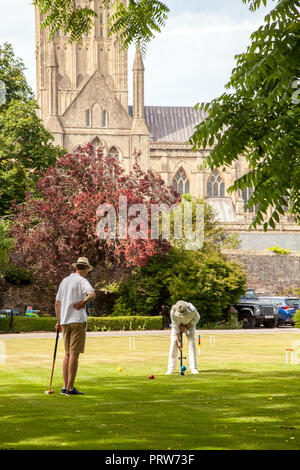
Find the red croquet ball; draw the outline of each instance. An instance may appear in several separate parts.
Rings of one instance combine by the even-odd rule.
[[[150,379],[154,379],[154,375],[149,375],[148,379],[149,378]]]

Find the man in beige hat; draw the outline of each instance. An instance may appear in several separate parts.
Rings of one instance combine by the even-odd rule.
[[[86,313],[86,304],[96,296],[93,288],[86,278],[93,269],[86,257],[81,257],[72,266],[75,268],[75,272],[63,279],[59,287],[56,297],[55,309],[57,319],[56,330],[63,332],[63,336],[65,348],[65,357],[63,363],[63,374],[64,384],[60,394],[67,395],[82,395],[83,393],[78,391],[74,386],[75,378],[77,373],[79,354],[84,352],[85,347],[87,314]]]
[[[180,300],[174,305],[173,305],[170,313],[171,321],[171,340],[169,353],[168,370],[166,374],[170,375],[175,372],[176,368],[178,349],[182,349],[182,345],[180,337],[180,333],[185,333],[188,340],[189,350],[189,363],[191,374],[198,374],[197,365],[197,355],[195,342],[196,326],[200,319],[200,316],[196,308],[190,303]]]

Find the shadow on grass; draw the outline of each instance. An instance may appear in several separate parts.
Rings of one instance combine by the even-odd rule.
[[[216,370],[202,371],[198,376],[156,376],[155,381],[143,376],[86,376],[80,380],[78,387],[85,392],[85,396],[75,397],[61,396],[57,386],[55,395],[44,395],[45,388],[37,383],[18,383],[14,380],[1,386],[0,421],[0,448],[25,449],[118,449],[122,450],[169,449],[179,450],[200,449],[296,449],[299,432],[299,419],[298,406],[294,398],[300,391],[300,371],[247,372],[236,369]]]

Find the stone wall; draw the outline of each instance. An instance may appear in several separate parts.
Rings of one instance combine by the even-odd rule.
[[[28,285],[14,285],[7,282],[0,278],[0,308],[18,308],[21,313],[25,313],[27,306],[31,306],[34,310],[38,310],[43,313],[55,316],[55,311],[54,307],[55,303],[56,290],[50,289],[41,283],[42,287],[38,288],[32,284]],[[115,299],[115,294],[108,292],[110,291],[101,288],[107,283],[119,282],[121,278],[127,278],[130,271],[118,270],[103,266],[99,266],[94,269],[89,279],[96,292],[96,299],[94,303],[94,308],[98,315],[109,315],[112,311]]]
[[[20,313],[25,313],[27,306],[32,306],[33,310],[38,310],[42,313],[46,313],[51,315],[55,315],[54,305],[55,301],[55,293],[53,290],[45,288],[37,288],[33,285],[21,285],[19,286],[8,283],[1,279],[0,288],[0,308],[15,308],[19,309]]]
[[[236,250],[228,250],[223,252],[229,259],[243,265],[246,271],[248,279],[247,286],[255,289],[259,295],[295,295],[295,288],[300,289],[300,252],[293,252],[287,255],[277,255],[271,252],[265,251],[260,252]],[[32,285],[18,286],[7,283],[0,279],[0,308],[19,308],[20,312],[25,312],[27,305],[32,306],[34,310],[39,310],[44,313],[54,315],[55,292],[46,288],[38,289]],[[112,310],[115,298],[114,294],[101,290],[103,283],[117,281],[122,277],[127,277],[128,273],[121,272],[116,270],[113,271],[103,267],[97,267],[93,272],[91,280],[92,284],[96,289],[97,297],[95,303],[95,309],[98,315],[108,315]]]
[[[286,255],[278,255],[268,251],[253,251],[231,250],[227,250],[223,252],[229,259],[243,265],[246,271],[248,280],[247,285],[250,288],[254,288],[259,295],[267,295],[271,296],[280,295],[295,295],[295,289],[300,289],[300,252],[292,252]]]

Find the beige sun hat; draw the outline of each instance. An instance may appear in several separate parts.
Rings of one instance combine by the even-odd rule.
[[[88,258],[84,257],[79,257],[76,263],[73,263],[72,265],[74,268],[79,265],[80,266],[84,266],[89,267],[89,272],[93,271],[93,267],[89,264]]]
[[[174,314],[182,324],[189,324],[192,319],[194,315],[194,313],[190,306],[191,305],[187,302],[180,300],[173,306],[174,312]]]

